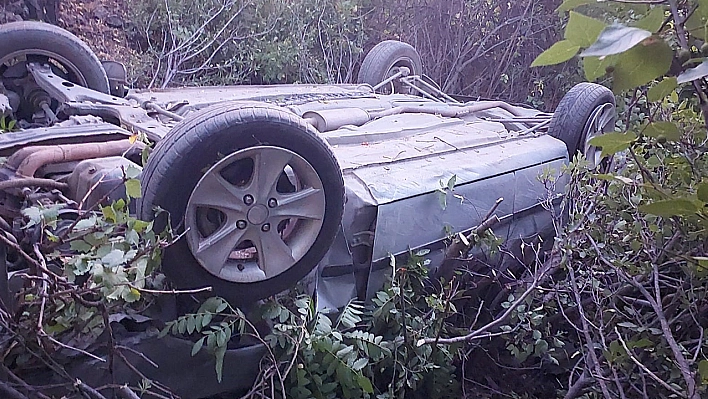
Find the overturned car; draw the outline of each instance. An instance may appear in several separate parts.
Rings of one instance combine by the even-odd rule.
[[[383,41],[368,53],[354,84],[203,87],[124,91],[125,70],[113,63],[101,63],[84,43],[59,27],[38,23],[22,22],[0,25],[0,113],[17,122],[18,130],[0,135],[0,153],[8,158],[0,170],[0,226],[12,235],[26,222],[21,209],[32,204],[63,202],[70,208],[85,212],[122,195],[125,169],[140,170],[142,193],[132,212],[147,221],[163,210],[156,222],[165,225],[167,214],[179,238],[163,251],[162,270],[175,289],[186,290],[212,287],[212,292],[241,307],[288,289],[309,274],[320,307],[337,308],[357,297],[364,299],[380,287],[391,257],[427,247],[433,273],[444,274],[445,240],[455,234],[470,232],[493,209],[498,219],[494,232],[510,241],[552,232],[552,217],[546,208],[565,189],[563,179],[550,188],[537,178],[547,170],[559,170],[578,151],[598,165],[600,152],[589,144],[589,139],[614,128],[615,113],[614,96],[605,87],[589,84],[575,86],[552,114],[499,101],[477,101],[446,95],[424,77],[419,54],[410,45],[395,41]],[[23,266],[6,262],[0,275],[3,301],[12,302],[7,277]],[[188,398],[218,393],[217,387],[194,393],[175,377],[173,387]],[[234,350],[225,361],[238,362],[238,353],[257,360],[260,350],[249,347]],[[155,145],[145,163],[140,155],[145,146],[135,139],[136,135]],[[234,367],[235,380],[248,381],[253,372]],[[27,244],[28,236],[16,239]]]

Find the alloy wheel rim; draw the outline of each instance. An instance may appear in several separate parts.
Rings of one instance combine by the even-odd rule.
[[[315,169],[301,156],[284,148],[269,146],[257,146],[235,152],[220,160],[207,171],[198,182],[190,195],[185,216],[187,230],[186,237],[190,250],[200,265],[209,273],[223,280],[240,283],[248,283],[266,280],[285,272],[302,259],[315,242],[323,224],[325,209],[325,196],[322,183]]]
[[[583,153],[589,163],[590,169],[594,169],[601,165],[603,157],[601,149],[589,143],[594,138],[613,130],[615,122],[615,106],[609,102],[595,108],[591,114],[584,128],[583,135],[585,138],[583,145]]]

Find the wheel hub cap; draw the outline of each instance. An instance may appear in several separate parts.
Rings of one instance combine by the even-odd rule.
[[[186,240],[190,250],[200,266],[213,275],[223,280],[240,283],[249,283],[267,280],[288,270],[301,260],[315,243],[324,221],[325,209],[325,196],[323,184],[316,170],[303,157],[285,148],[270,146],[256,146],[234,152],[220,160],[208,169],[195,185],[188,201],[185,214]]]
[[[262,204],[254,206],[248,211],[247,218],[250,223],[258,225],[263,224],[267,220],[269,215],[268,208]]]

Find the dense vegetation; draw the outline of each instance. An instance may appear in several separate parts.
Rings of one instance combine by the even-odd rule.
[[[567,78],[574,73],[574,67],[561,66],[546,74],[527,67],[537,55],[556,40],[560,21],[552,1],[501,2],[486,0],[427,1],[423,0],[297,0],[285,2],[272,0],[136,1],[130,0],[136,31],[146,33],[137,45],[148,55],[141,60],[141,69],[135,76],[149,76],[149,80],[138,80],[136,84],[157,86],[214,83],[352,82],[363,54],[375,44],[388,38],[410,42],[421,54],[426,73],[447,92],[474,96],[504,98],[514,102],[545,101],[556,103],[571,83]]]
[[[296,292],[266,302],[249,317],[216,297],[164,327],[163,333],[194,338],[194,353],[204,350],[215,356],[215,372],[221,376],[221,361],[230,337],[252,336],[270,345],[257,382],[247,397],[396,398],[498,397],[525,398],[697,398],[708,396],[708,88],[708,0],[597,3],[591,0],[552,1],[296,0],[285,2],[273,0],[150,0],[132,3],[135,29],[146,34],[136,44],[146,52],[138,73],[149,86],[237,83],[328,82],[351,81],[363,52],[381,39],[396,38],[413,43],[421,53],[427,73],[447,91],[482,97],[495,97],[552,107],[572,83],[583,79],[607,84],[615,92],[620,113],[616,131],[594,140],[605,154],[615,156],[611,169],[590,172],[581,156],[564,170],[552,170],[539,177],[551,188],[563,174],[571,179],[553,243],[524,243],[525,260],[511,279],[482,268],[474,258],[465,259],[454,278],[431,285],[427,278],[425,252],[411,253],[408,260],[391,259],[391,282],[369,303],[352,303],[335,317],[317,313],[311,297]],[[111,313],[141,308],[142,304],[165,292],[160,276],[151,272],[170,236],[153,232],[150,225],[129,218],[123,203],[102,209],[98,215],[66,227],[54,209],[29,208],[28,227],[39,226],[54,252],[22,254],[47,276],[26,295],[25,313],[2,321],[23,339],[4,349],[5,365],[43,361],[61,375],[53,360],[57,336],[103,333]],[[481,228],[464,240],[511,257],[516,256],[486,228]],[[78,255],[69,258],[50,243],[55,240],[57,223]],[[59,259],[68,263],[69,280],[48,270],[45,262]],[[68,288],[76,275],[91,281],[84,292]],[[120,252],[105,252],[105,243],[129,237]],[[273,325],[272,332],[261,334],[253,319]],[[166,393],[147,382],[133,391]],[[47,302],[45,292],[61,293]],[[132,265],[123,273],[115,265]],[[77,382],[76,390],[90,390]]]

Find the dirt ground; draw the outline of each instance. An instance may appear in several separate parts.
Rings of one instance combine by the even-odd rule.
[[[125,0],[61,0],[58,16],[58,25],[70,31],[86,41],[100,59],[117,61],[127,63],[135,51],[128,46],[129,40],[125,28],[127,17],[125,11]]]

